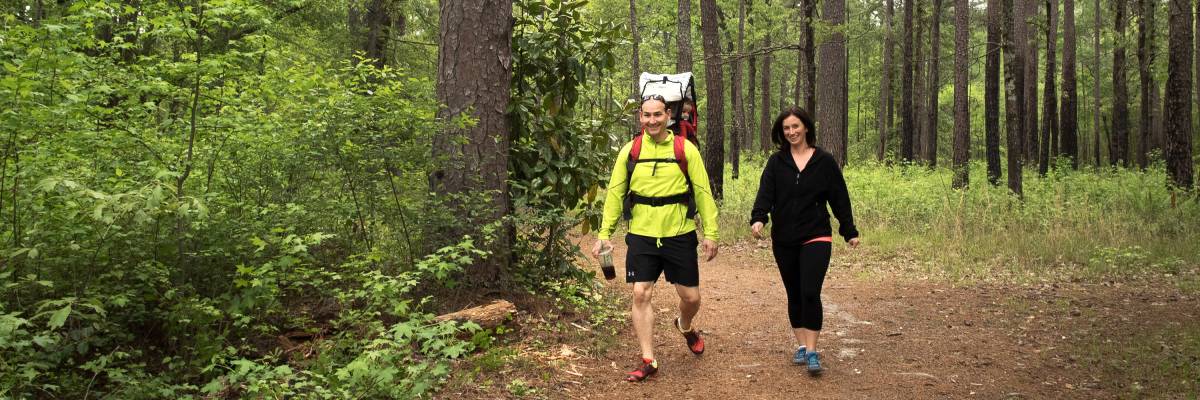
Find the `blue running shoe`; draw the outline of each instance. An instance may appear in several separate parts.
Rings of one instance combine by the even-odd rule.
[[[796,351],[791,362],[795,365],[802,365],[806,364],[806,346],[800,346]]]
[[[820,374],[823,369],[820,364],[819,358],[819,354],[816,352],[810,352],[806,354],[807,364],[807,369],[809,374],[815,376]]]

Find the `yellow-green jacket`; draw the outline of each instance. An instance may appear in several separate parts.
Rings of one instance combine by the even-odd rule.
[[[686,217],[688,206],[684,204],[670,204],[656,207],[642,204],[634,204],[628,233],[657,238],[673,237],[691,232],[696,229],[693,221]],[[678,164],[671,162],[642,162],[636,164],[632,176],[632,192],[649,197],[665,197],[687,192],[687,180]],[[702,221],[704,238],[718,241],[717,207],[710,188],[709,179],[697,147],[685,139],[685,155],[687,159],[688,173],[692,182],[697,213]],[[597,235],[600,240],[609,240],[621,215],[628,184],[627,163],[632,146],[632,140],[621,149],[615,162],[607,190],[602,223]],[[664,141],[656,143],[649,134],[641,135],[643,141],[639,159],[674,159],[674,132],[669,132]]]

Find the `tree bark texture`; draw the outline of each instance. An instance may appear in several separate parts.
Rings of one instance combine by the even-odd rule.
[[[987,164],[987,175],[989,183],[996,186],[1000,185],[1001,171],[999,141],[1000,68],[1002,33],[1002,0],[987,0],[987,41],[985,61],[985,97],[985,110],[984,114],[985,126],[985,148]]]
[[[815,88],[815,78],[816,74],[814,36],[813,22],[815,17],[816,4],[817,0],[800,0],[800,7],[803,14],[801,26],[801,50],[798,61],[798,74],[796,84],[796,104],[803,107],[811,113],[816,109]]]
[[[750,56],[747,63],[748,75],[745,81],[745,85],[747,94],[743,100],[746,110],[744,118],[746,127],[742,139],[742,151],[751,152],[756,135],[757,129],[757,87],[758,61],[756,56]]]
[[[1074,0],[1063,0],[1063,57],[1062,72],[1063,78],[1062,99],[1060,117],[1060,148],[1059,156],[1069,157],[1072,169],[1078,169],[1078,105],[1076,59],[1076,52],[1077,40],[1074,16]]]
[[[772,94],[771,85],[771,66],[773,59],[772,54],[765,54],[762,58],[761,87],[761,108],[759,118],[759,132],[760,148],[763,153],[770,153],[772,148],[770,134],[772,126],[771,125],[771,98]],[[771,47],[771,40],[768,34],[763,40],[763,48],[767,48]]]
[[[970,138],[969,92],[969,62],[968,58],[970,30],[969,22],[970,8],[968,0],[954,0],[955,18],[954,116],[953,160],[952,165],[953,175],[952,188],[966,188],[969,184]]]
[[[1154,44],[1155,40],[1154,27],[1154,15],[1157,1],[1151,0],[1137,0],[1138,10],[1140,14],[1138,21],[1138,68],[1140,84],[1140,108],[1137,157],[1136,161],[1139,168],[1144,169],[1148,166],[1148,153],[1150,148],[1154,122],[1153,115],[1156,108],[1154,93],[1156,89],[1151,69],[1155,58]]]
[[[1023,24],[1016,11],[1021,8],[1013,6],[1014,0],[1003,0],[1003,45],[1005,63],[1004,67],[1004,77],[1006,89],[1006,127],[1008,178],[1008,186],[1011,191],[1018,196],[1022,196],[1022,167],[1023,149],[1020,111],[1022,107],[1019,100],[1022,87],[1017,84],[1017,80],[1023,73],[1023,56],[1019,45],[1021,37],[1015,33]]]
[[[631,32],[632,42],[630,86],[631,90],[630,97],[636,101],[640,101],[641,97],[640,76],[641,72],[640,61],[640,48],[641,40],[635,0],[629,0],[629,24]],[[630,119],[630,132],[635,134],[640,132],[641,127],[640,120],[635,109],[634,114],[628,116]]]
[[[901,141],[900,152],[901,160],[907,162],[913,159],[913,151],[914,116],[913,103],[913,68],[914,64],[913,55],[913,16],[914,8],[911,0],[905,0],[904,5],[904,26],[902,71],[901,86]]]
[[[1024,107],[1022,127],[1023,131],[1022,141],[1024,158],[1024,164],[1036,164],[1039,144],[1038,130],[1039,114],[1038,86],[1039,54],[1038,50],[1039,0],[1014,0],[1024,6],[1020,21],[1023,21],[1021,32],[1024,58],[1023,64],[1025,69],[1021,81],[1024,86],[1022,103]]]
[[[1100,136],[1101,138],[1101,119],[1102,109],[1101,104],[1100,77],[1100,56],[1101,52],[1100,41],[1100,35],[1102,27],[1101,8],[1101,4],[1100,0],[1094,0],[1094,19],[1093,42],[1094,51],[1093,66],[1094,70],[1092,82],[1093,82],[1093,99],[1094,103],[1093,120],[1093,158],[1094,166],[1098,168],[1101,163]]]
[[[1113,133],[1113,141],[1110,147],[1112,151],[1110,155],[1110,163],[1115,166],[1118,162],[1125,167],[1129,167],[1129,128],[1128,105],[1128,92],[1125,67],[1125,48],[1122,39],[1125,35],[1127,19],[1126,12],[1127,7],[1126,0],[1115,0],[1114,34],[1118,39],[1112,50],[1113,54],[1113,103],[1112,107]]]
[[[931,30],[930,35],[931,39],[928,89],[928,120],[926,128],[924,144],[924,159],[929,167],[936,167],[937,149],[940,77],[940,21],[942,13],[942,0],[934,0],[931,16]]]
[[[926,79],[928,58],[925,54],[924,38],[926,31],[926,25],[924,15],[925,2],[921,0],[914,0],[914,86],[913,100],[914,128],[912,146],[912,157],[917,161],[923,161],[925,133],[927,129],[927,86]]]
[[[891,127],[892,102],[893,58],[894,38],[892,26],[893,6],[893,0],[886,0],[883,21],[884,39],[882,69],[880,79],[880,102],[877,114],[877,120],[878,142],[876,154],[877,160],[881,162],[885,160],[889,131]]]
[[[1192,80],[1193,34],[1192,30],[1193,19],[1191,2],[1186,0],[1171,0],[1168,4],[1169,29],[1168,74],[1165,98],[1166,106],[1165,124],[1167,173],[1173,186],[1186,190],[1192,190],[1194,183],[1192,152],[1192,119],[1191,112]]]
[[[731,86],[731,99],[734,115],[734,124],[730,139],[730,150],[729,155],[732,166],[732,179],[739,179],[741,146],[744,141],[743,136],[747,135],[745,112],[745,103],[743,95],[743,72],[744,62],[740,56],[745,50],[744,42],[745,30],[745,0],[738,0],[738,32],[736,53],[733,60]]]
[[[824,25],[834,29],[818,47],[818,68],[823,79],[816,83],[818,87],[818,104],[815,114],[817,133],[817,145],[832,154],[840,165],[844,166],[846,162],[846,137],[847,95],[844,83],[847,75],[847,65],[845,35],[838,28],[845,24],[845,0],[823,0],[822,19]]]
[[[1057,126],[1057,101],[1055,85],[1056,73],[1057,5],[1059,0],[1046,0],[1047,18],[1046,41],[1047,45],[1046,58],[1046,68],[1043,87],[1044,92],[1043,99],[1043,115],[1041,127],[1041,140],[1039,149],[1039,173],[1044,176],[1047,172],[1049,166],[1053,140]]]
[[[676,42],[677,52],[676,67],[677,73],[690,72],[693,70],[693,64],[691,40],[691,4],[690,0],[678,0]]]
[[[705,67],[707,106],[705,121],[704,154],[705,166],[710,178],[710,183],[715,199],[723,199],[724,129],[724,88],[721,51],[718,35],[718,12],[716,0],[701,0],[701,24],[702,42],[705,58]]]
[[[465,221],[457,228],[476,235],[478,228],[499,220],[510,212],[510,202],[507,187],[507,174],[510,127],[506,112],[510,99],[511,66],[512,3],[507,1],[483,0],[443,1],[440,5],[438,68],[436,94],[440,103],[446,106],[438,111],[439,120],[449,121],[467,114],[478,123],[464,129],[448,122],[446,132],[433,138],[433,151],[447,160],[446,167],[434,172],[430,183],[438,195],[459,195],[491,193],[490,209],[482,212],[471,208],[479,205],[456,204],[464,209],[461,215],[477,215],[477,219]],[[477,282],[495,282],[508,267],[510,259],[511,234],[501,234],[492,247],[490,256],[471,266],[466,275]],[[459,29],[469,25],[474,29]]]

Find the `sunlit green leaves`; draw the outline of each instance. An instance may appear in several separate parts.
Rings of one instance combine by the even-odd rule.
[[[585,193],[604,179],[611,154],[612,116],[597,115],[589,116],[578,112],[579,92],[581,86],[593,77],[605,73],[613,67],[611,53],[620,40],[613,24],[584,22],[580,11],[585,1],[531,1],[516,2],[518,16],[513,39],[514,66],[513,97],[509,111],[514,121],[513,143],[511,163],[514,197],[519,203],[542,209],[552,208],[570,210],[591,205],[582,202]]]

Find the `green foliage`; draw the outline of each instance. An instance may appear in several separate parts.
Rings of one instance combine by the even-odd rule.
[[[518,17],[514,29],[513,49],[514,59],[513,96],[509,112],[513,122],[511,163],[513,194],[518,204],[539,209],[573,210],[595,206],[596,194],[605,179],[617,122],[609,115],[589,115],[579,109],[580,91],[590,77],[608,72],[615,66],[614,47],[619,44],[616,26],[610,23],[586,23],[579,11],[586,2],[529,0],[516,3]]]
[[[605,182],[613,154],[613,144],[620,129],[617,115],[592,115],[583,111],[581,91],[592,77],[606,74],[615,66],[614,47],[620,44],[615,24],[584,21],[582,11],[586,1],[558,1],[528,0],[515,3],[516,24],[514,28],[513,49],[514,59],[513,94],[509,112],[514,127],[510,152],[510,181],[517,215],[518,235],[515,251],[518,256],[518,279],[527,287],[535,287],[554,277],[582,277],[580,272],[573,264],[578,248],[566,238],[568,231],[582,221],[585,232],[598,224],[600,198],[598,194]]]
[[[453,245],[440,250],[427,247],[428,222],[450,219],[426,193],[430,139],[437,126],[432,80],[410,71],[321,56],[336,50],[314,42],[295,43],[278,31],[304,31],[304,23],[280,19],[312,5],[301,2],[200,1],[182,5],[156,0],[134,4],[79,0],[46,4],[40,21],[24,13],[3,15],[0,45],[0,147],[0,382],[0,397],[131,398],[246,397],[386,398],[427,396],[447,373],[447,359],[459,357],[475,346],[458,335],[473,335],[479,328],[433,321],[430,288],[453,285],[461,268],[482,256],[473,238],[450,238]],[[293,333],[306,337],[288,345],[282,339]]]

